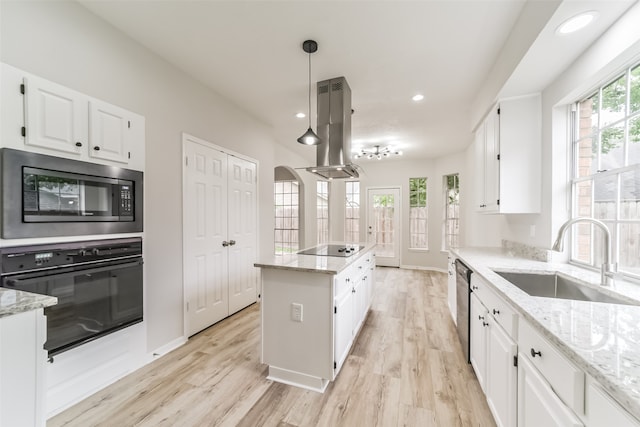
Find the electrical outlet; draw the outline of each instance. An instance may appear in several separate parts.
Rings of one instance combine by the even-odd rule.
[[[299,322],[303,322],[303,305],[298,303],[292,303],[291,306],[291,320]]]

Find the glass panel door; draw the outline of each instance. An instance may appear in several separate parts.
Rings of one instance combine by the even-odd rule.
[[[367,227],[368,241],[376,244],[375,252],[377,265],[398,267],[400,264],[399,241],[401,233],[400,232],[399,213],[401,204],[400,201],[400,188],[385,188],[383,189],[368,189],[368,223]]]

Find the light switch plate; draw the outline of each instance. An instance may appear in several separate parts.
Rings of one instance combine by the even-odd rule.
[[[303,305],[298,303],[292,303],[291,306],[291,320],[299,322],[303,322]]]

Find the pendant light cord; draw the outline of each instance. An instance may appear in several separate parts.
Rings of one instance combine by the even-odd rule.
[[[309,128],[311,128],[311,52],[309,52],[308,55],[308,118]]]

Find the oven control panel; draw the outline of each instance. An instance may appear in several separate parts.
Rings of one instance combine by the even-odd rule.
[[[77,242],[29,246],[0,248],[1,260],[1,266],[0,273],[3,275],[26,271],[57,267],[71,266],[88,262],[101,261],[142,255],[142,241],[139,237],[129,239],[112,239],[99,241]]]
[[[131,217],[133,220],[133,185],[120,185],[120,196],[119,217]]]

